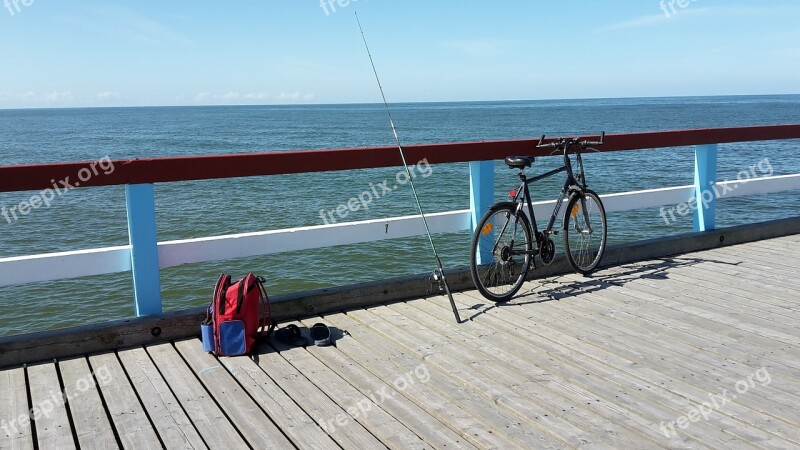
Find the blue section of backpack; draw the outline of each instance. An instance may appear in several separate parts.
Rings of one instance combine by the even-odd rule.
[[[219,354],[230,356],[245,354],[246,350],[245,325],[243,321],[237,320],[233,320],[220,323],[219,328],[220,335],[219,339],[220,345]]]

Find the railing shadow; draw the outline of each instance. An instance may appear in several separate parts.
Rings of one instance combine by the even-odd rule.
[[[484,303],[477,303],[468,308],[477,312],[464,319],[470,321],[496,308],[517,307],[575,298],[582,295],[600,291],[614,287],[622,287],[631,282],[643,279],[662,281],[669,279],[669,270],[709,263],[733,266],[738,266],[742,262],[732,262],[713,259],[683,256],[660,258],[642,262],[629,263],[618,266],[606,267],[580,281],[568,278],[566,274],[531,281],[527,283],[539,283],[539,286],[527,289],[507,303],[496,303],[488,305]]]

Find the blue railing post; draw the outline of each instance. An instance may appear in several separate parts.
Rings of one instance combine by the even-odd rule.
[[[142,316],[162,313],[162,308],[156,226],[154,189],[152,184],[126,185],[126,199],[129,239],[131,247],[131,259],[136,316]]]
[[[699,145],[695,147],[695,171],[694,186],[696,206],[694,210],[694,216],[693,225],[694,231],[705,231],[715,229],[716,195],[716,182],[718,144],[711,144],[709,145]]]
[[[471,229],[474,231],[479,221],[493,203],[494,199],[494,161],[472,161],[469,163],[470,177],[470,195],[471,221]],[[490,255],[485,255],[481,254],[477,256],[479,264],[490,259]]]

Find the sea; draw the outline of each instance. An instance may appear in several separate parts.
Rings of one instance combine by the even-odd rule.
[[[100,176],[120,159],[394,145],[394,139],[382,104],[335,105],[158,107],[0,110],[0,165],[95,161]],[[800,123],[800,95],[738,96],[391,104],[391,109],[403,144],[513,139],[646,131]],[[327,212],[388,180],[396,180],[401,166],[390,168],[155,184],[158,240],[163,241],[324,224],[332,218]],[[359,283],[433,271],[434,261],[427,239],[419,237],[171,267],[160,272],[164,311],[173,311],[208,305],[216,277],[223,271],[241,277],[249,271],[264,275],[271,295]],[[128,244],[124,186],[73,189],[27,214],[6,218],[0,214],[0,258],[123,245]],[[130,317],[134,315],[131,273],[114,274],[0,288],[0,336],[48,330]],[[692,184],[694,155],[692,147],[587,154],[584,159],[589,187],[602,194]],[[800,140],[724,144],[719,149],[718,179],[735,179],[742,170],[755,177],[800,173]],[[468,163],[430,165],[409,160],[419,171],[415,181],[423,210],[429,213],[469,208]],[[717,226],[722,227],[795,216],[800,206],[800,191],[722,199],[717,206]],[[610,245],[692,231],[692,214],[667,222],[656,207],[608,215],[608,237]],[[410,215],[418,210],[406,183],[343,218],[333,215],[337,222]],[[434,235],[434,241],[447,269],[468,266],[470,235],[464,232]],[[495,166],[495,199],[505,199],[518,178],[499,160]],[[532,195],[539,200],[553,199],[562,181],[551,179],[534,186]],[[37,192],[0,192],[0,208],[17,205]],[[538,158],[529,173],[543,172],[559,165],[559,157]]]

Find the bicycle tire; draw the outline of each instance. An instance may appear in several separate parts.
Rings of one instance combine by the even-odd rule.
[[[564,247],[568,262],[575,271],[585,275],[591,274],[597,267],[602,259],[607,243],[607,219],[603,204],[599,196],[593,191],[586,189],[572,195],[568,203],[563,222],[564,233],[563,237]],[[591,232],[587,229],[583,212],[582,198],[586,199],[586,207],[591,225]],[[599,242],[595,246],[591,238],[599,238]],[[599,226],[603,230],[598,230]]]
[[[526,278],[532,262],[532,233],[529,220],[523,212],[516,216],[517,204],[508,202],[494,204],[482,218],[474,232],[471,244],[470,269],[473,281],[478,291],[486,298],[495,302],[505,302],[511,299],[520,289]],[[516,239],[521,227],[524,249],[528,252],[523,255],[512,255],[510,246],[512,239],[505,241],[506,236]],[[487,262],[477,261],[480,257],[491,259]],[[516,248],[519,242],[514,242]]]

